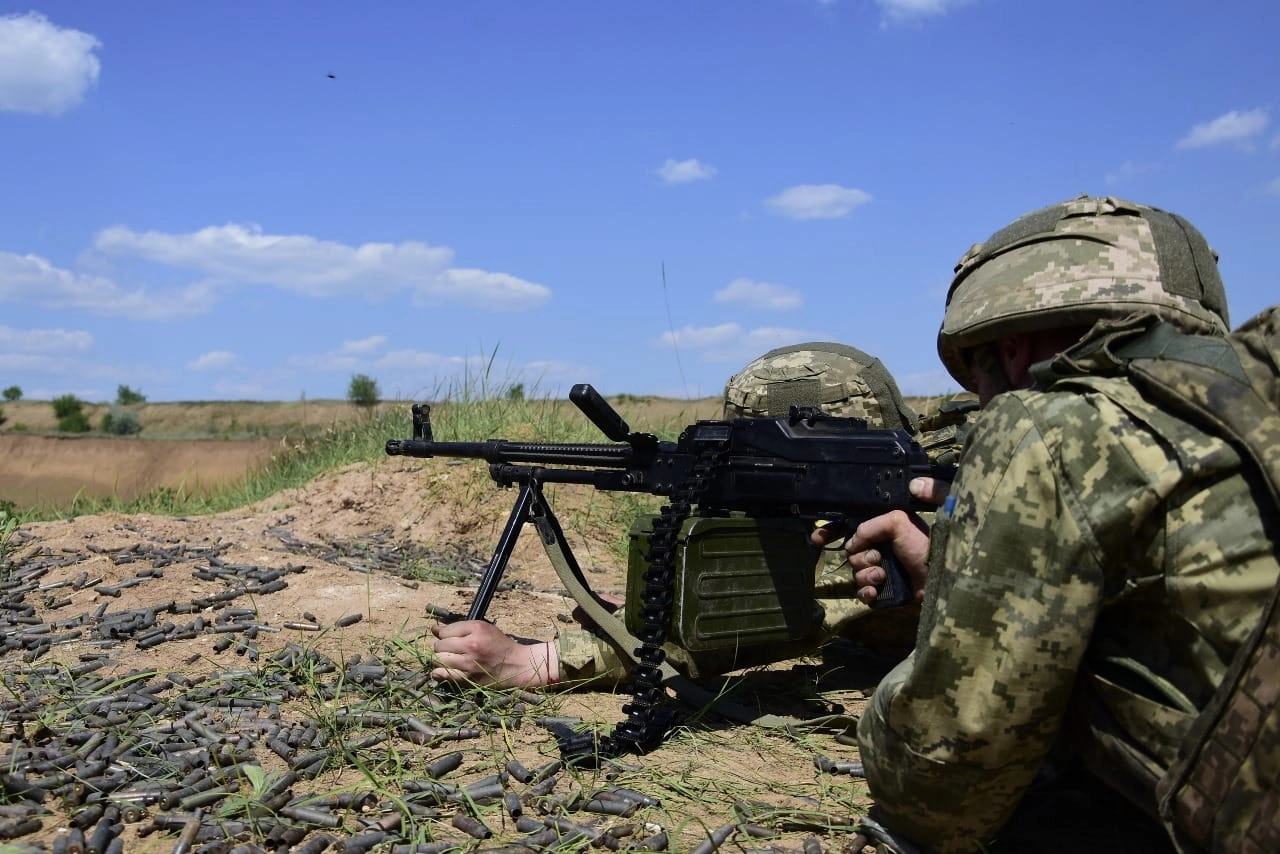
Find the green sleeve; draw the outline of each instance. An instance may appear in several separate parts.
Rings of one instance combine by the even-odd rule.
[[[940,850],[971,850],[992,836],[1007,819],[1054,744],[1098,612],[1103,585],[1095,543],[1078,500],[1058,470],[1060,443],[1051,450],[1035,420],[1016,395],[1001,395],[982,415],[947,504],[936,516],[930,544],[930,570],[916,651],[881,684],[859,726],[860,747],[872,793],[889,826],[920,844]]]

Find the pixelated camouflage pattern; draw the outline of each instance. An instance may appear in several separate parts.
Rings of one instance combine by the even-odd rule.
[[[881,683],[859,725],[860,750],[873,797],[887,824],[920,845],[940,851],[970,851],[997,835],[1047,759],[1082,763],[1129,796],[1145,796],[1147,813],[1156,814],[1151,782],[1175,762],[1180,745],[1260,618],[1263,605],[1278,579],[1275,513],[1261,516],[1247,467],[1231,444],[1150,402],[1124,377],[1080,377],[1044,392],[1017,391],[999,395],[978,415],[947,510],[938,512],[931,534],[929,574],[916,649]],[[1093,764],[1105,758],[1091,720],[1069,719],[1076,687],[1100,705],[1120,732],[1145,789],[1115,778],[1115,766]]]
[[[586,629],[568,628],[556,632],[555,645],[560,667],[560,682],[606,687],[616,686],[627,678],[630,666],[605,639]]]
[[[852,347],[824,342],[812,342],[772,350],[751,362],[728,380],[724,392],[724,418],[729,419],[744,417],[785,417],[791,405],[815,406],[832,415],[865,419],[872,428],[915,430],[916,416],[904,402],[892,377],[879,360]]]
[[[1280,590],[1273,590],[1259,625],[1236,659],[1205,712],[1199,717],[1174,766],[1155,786],[1161,814],[1183,851],[1280,852]],[[1166,346],[1162,358],[1134,362],[1131,370],[1149,385],[1150,391],[1190,407],[1209,423],[1218,425],[1252,456],[1266,482],[1272,507],[1280,509],[1280,309],[1279,305],[1259,314],[1222,342],[1195,342],[1194,364],[1177,364]],[[1209,345],[1232,346],[1242,377],[1234,375],[1236,365]]]
[[[1166,813],[1183,851],[1229,851],[1244,854],[1269,854],[1280,850],[1280,792],[1277,788],[1277,770],[1280,766],[1280,619],[1273,607],[1266,629],[1253,651],[1206,743],[1187,759],[1193,759],[1184,775],[1171,775],[1165,779],[1177,781],[1177,786],[1159,793],[1168,796]]]
[[[956,465],[960,458],[960,453],[971,430],[973,420],[979,408],[977,399],[957,397],[942,402],[935,410],[922,413],[918,423],[919,432],[916,439],[931,461],[939,464]]]
[[[965,389],[977,389],[962,356],[966,349],[1008,335],[1061,327],[1088,326],[1102,318],[1120,318],[1139,311],[1153,311],[1189,333],[1225,334],[1229,328],[1225,295],[1216,271],[1177,267],[1170,274],[1197,281],[1165,281],[1149,215],[1162,211],[1120,199],[1081,197],[1028,214],[1004,230],[1014,229],[1023,221],[1043,224],[1046,228],[993,251],[978,243],[958,262],[938,340],[938,353],[950,373]],[[1180,232],[1201,256],[1215,257],[1202,236],[1182,220]]]

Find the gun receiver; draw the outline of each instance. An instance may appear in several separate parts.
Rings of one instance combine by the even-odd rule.
[[[602,490],[641,492],[672,497],[691,479],[707,448],[718,449],[709,470],[700,470],[699,515],[713,516],[739,512],[761,517],[792,517],[838,523],[850,529],[866,518],[895,509],[926,511],[934,508],[911,497],[906,484],[917,475],[951,480],[955,466],[933,464],[906,431],[868,428],[864,420],[826,415],[815,409],[793,407],[788,417],[699,421],[685,428],[675,443],[634,431],[590,384],[576,384],[568,397],[612,443],[592,444],[516,442],[500,439],[472,442],[436,442],[432,436],[429,405],[413,406],[413,438],[386,442],[389,456],[481,458],[489,463],[491,477],[502,486],[520,485],[520,493],[467,618],[481,619],[502,576],[523,523],[534,522],[548,549],[555,544],[576,577],[581,574],[555,517],[541,492],[544,483],[586,484]],[[887,555],[885,565],[890,577],[877,600],[877,608],[910,602],[912,591],[904,572]]]

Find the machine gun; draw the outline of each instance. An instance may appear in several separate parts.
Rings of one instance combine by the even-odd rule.
[[[850,530],[864,519],[895,509],[922,511],[934,509],[909,495],[908,482],[918,475],[951,480],[955,466],[934,464],[907,431],[868,428],[865,420],[827,415],[814,408],[792,408],[787,417],[699,421],[685,428],[675,443],[633,430],[590,384],[576,384],[568,397],[611,442],[595,444],[516,442],[498,438],[477,442],[441,442],[433,440],[429,405],[413,405],[413,438],[388,440],[385,453],[393,456],[474,458],[488,461],[492,479],[501,486],[519,485],[519,494],[466,618],[482,619],[501,579],[524,523],[534,524],[561,579],[580,606],[624,649],[634,650],[634,701],[623,708],[630,717],[596,752],[606,756],[627,750],[643,752],[662,739],[661,683],[676,676],[662,650],[671,620],[677,541],[682,523],[696,510],[700,518],[740,514],[759,519],[790,519],[839,525]],[[602,490],[650,493],[670,499],[648,535],[648,563],[639,607],[640,625],[634,633],[623,627],[589,586],[542,491],[544,483],[583,484]],[[888,577],[875,606],[890,607],[912,601],[912,588],[902,568],[887,550],[883,561]]]

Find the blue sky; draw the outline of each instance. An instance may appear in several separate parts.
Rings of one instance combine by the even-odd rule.
[[[1116,195],[1182,213],[1219,251],[1234,324],[1277,300],[1275,265],[1280,239],[1280,3],[1107,0],[757,0],[670,2],[84,2],[0,5],[0,387],[18,384],[29,399],[67,394],[108,402],[123,383],[154,400],[343,398],[353,373],[373,375],[386,398],[426,398],[467,376],[559,396],[585,380],[607,394],[717,395],[733,371],[768,348],[810,340],[839,340],[880,356],[908,395],[957,390],[936,356],[935,339],[952,266],[967,248],[1024,212],[1083,193]]]

